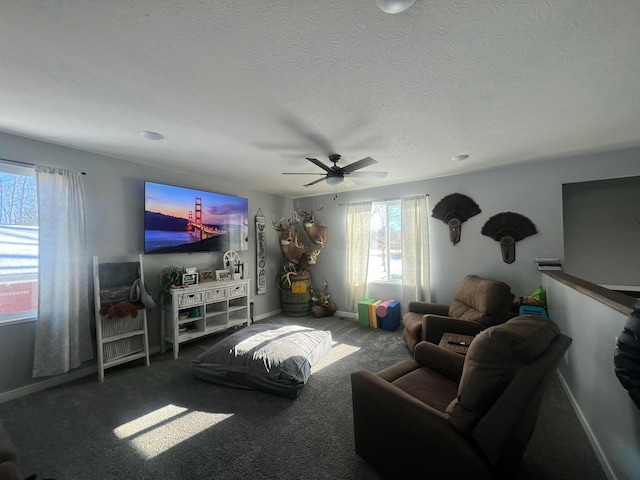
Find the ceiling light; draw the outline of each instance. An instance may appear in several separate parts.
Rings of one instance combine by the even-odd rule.
[[[140,135],[146,139],[151,140],[160,140],[164,138],[162,134],[150,131],[139,131]]]
[[[336,186],[342,184],[344,180],[344,176],[327,176],[326,180],[327,184],[331,185],[332,186]]]
[[[385,12],[391,14],[399,13],[404,11],[411,7],[416,0],[377,0],[377,3],[380,9]]]
[[[452,160],[455,161],[460,162],[466,160],[470,156],[466,154],[461,154],[463,155],[459,155],[452,157]]]

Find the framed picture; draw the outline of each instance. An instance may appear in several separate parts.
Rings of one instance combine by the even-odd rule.
[[[231,279],[231,276],[229,271],[225,270],[216,270],[216,280],[219,281],[227,281]]]
[[[198,271],[199,277],[201,283],[210,282],[216,281],[216,275],[214,270],[212,269],[203,269]]]
[[[184,273],[182,277],[182,284],[185,285],[197,285],[198,283],[198,273]]]
[[[231,273],[231,278],[234,280],[239,280],[243,278],[243,274],[244,266],[242,263],[237,263],[233,269]]]

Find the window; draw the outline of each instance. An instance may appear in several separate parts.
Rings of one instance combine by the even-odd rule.
[[[402,279],[402,272],[401,225],[401,205],[399,201],[375,203],[372,206],[370,229],[370,241],[367,283],[378,282],[387,282],[400,283]]]
[[[35,318],[37,314],[38,290],[38,212],[36,182],[33,169],[0,163],[0,318],[0,322]]]

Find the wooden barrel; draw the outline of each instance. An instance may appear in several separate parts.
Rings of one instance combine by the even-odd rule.
[[[309,316],[311,313],[312,302],[311,297],[311,278],[309,272],[304,272],[297,275],[290,275],[291,285],[285,283],[280,285],[280,293],[282,313],[286,316],[297,317]]]

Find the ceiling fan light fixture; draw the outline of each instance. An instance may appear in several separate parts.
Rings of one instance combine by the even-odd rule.
[[[405,11],[415,3],[415,0],[376,0],[379,7],[383,12],[391,14],[399,13]]]
[[[326,181],[326,183],[332,186],[336,186],[342,184],[344,180],[344,176],[327,176]]]

